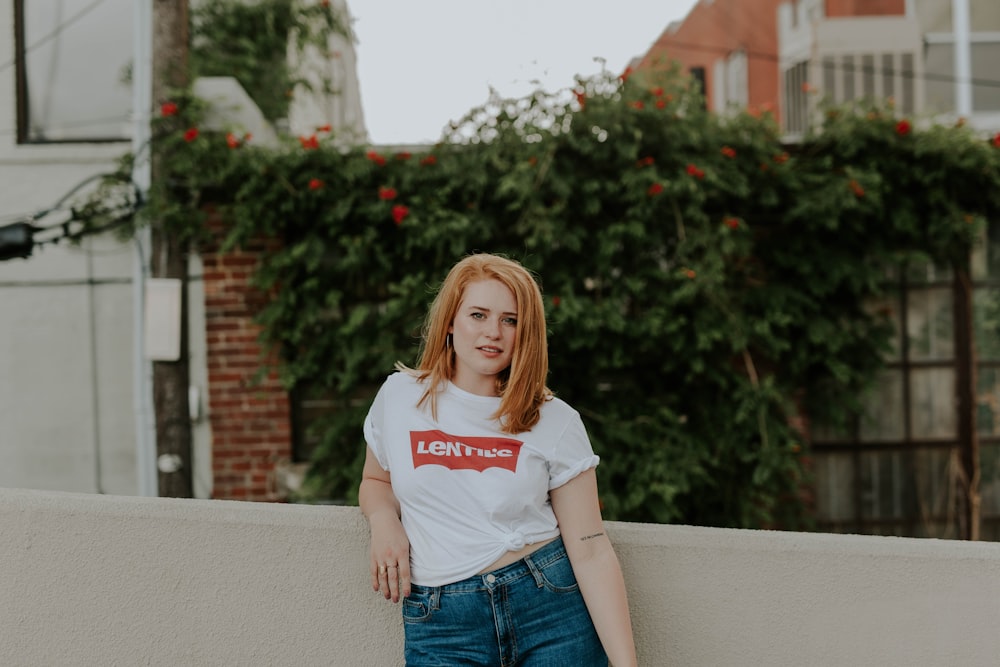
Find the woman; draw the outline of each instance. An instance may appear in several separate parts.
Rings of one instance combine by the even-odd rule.
[[[399,365],[383,384],[363,425],[368,448],[358,499],[371,528],[371,575],[373,588],[394,603],[403,600],[406,665],[573,665],[637,665],[624,583],[617,557],[604,529],[599,507],[595,469],[597,462],[578,412],[552,394],[545,384],[548,368],[545,318],[540,289],[522,265],[497,255],[478,254],[465,257],[450,270],[427,315],[420,362],[416,370]]]

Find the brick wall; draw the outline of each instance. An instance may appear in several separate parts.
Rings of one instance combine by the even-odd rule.
[[[826,17],[877,16],[904,16],[906,12],[905,0],[826,0]]]
[[[279,501],[284,499],[277,481],[277,466],[291,459],[292,445],[289,397],[273,373],[256,381],[255,376],[263,364],[262,349],[257,339],[261,328],[254,323],[254,315],[266,301],[267,296],[252,288],[248,283],[267,245],[259,243],[246,249],[221,254],[213,247],[203,253],[208,383],[208,412],[212,436],[213,498],[257,501]]]
[[[779,113],[779,82],[777,58],[777,7],[787,0],[715,0],[711,3],[697,3],[681,23],[672,30],[668,28],[641,59],[636,69],[656,70],[667,67],[672,60],[680,63],[683,72],[689,72],[692,67],[704,67],[706,79],[705,94],[709,109],[713,108],[713,68],[716,61],[727,58],[734,51],[745,50],[747,54],[748,103],[751,110]]]

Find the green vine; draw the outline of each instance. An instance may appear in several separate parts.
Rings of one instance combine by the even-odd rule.
[[[887,295],[886,270],[907,261],[949,262],[965,256],[984,222],[1000,216],[1000,140],[986,142],[964,127],[916,127],[878,106],[830,109],[822,127],[793,147],[783,145],[774,119],[744,114],[726,118],[704,112],[684,79],[673,74],[643,82],[603,75],[579,81],[574,94],[537,94],[521,100],[490,99],[423,154],[389,153],[363,146],[344,152],[326,127],[279,150],[262,149],[243,136],[199,133],[191,100],[182,100],[160,126],[168,152],[174,203],[166,223],[197,240],[208,208],[226,222],[225,248],[263,238],[283,240],[263,261],[254,283],[273,297],[259,313],[266,342],[282,349],[280,373],[287,388],[320,392],[335,406],[321,424],[306,497],[353,500],[364,452],[361,422],[375,389],[397,361],[414,362],[421,322],[433,289],[458,257],[479,250],[511,255],[542,276],[550,329],[551,387],[582,412],[602,463],[599,469],[607,518],[747,527],[808,527],[802,491],[808,483],[808,440],[796,427],[800,416],[837,423],[861,408],[860,398],[883,366],[892,333],[885,313],[871,313],[864,305]]]
[[[307,53],[311,47],[325,59],[329,57],[330,36],[337,34],[352,39],[347,18],[330,9],[330,2],[305,2],[301,0],[214,0],[194,5],[192,11],[192,41],[191,48],[193,76],[233,76],[240,82],[268,120],[273,122],[285,118],[296,87],[312,88],[309,77],[289,63],[288,46],[291,37],[299,54]],[[313,67],[326,92],[332,92],[330,80],[322,67]]]

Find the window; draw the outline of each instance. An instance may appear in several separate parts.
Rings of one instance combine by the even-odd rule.
[[[927,34],[926,59],[927,84],[926,89],[927,102],[930,112],[953,112],[956,107],[954,43],[952,33]],[[971,39],[972,101],[972,112],[1000,112],[1000,87],[996,86],[996,64],[1000,58],[1000,33],[972,33]]]
[[[824,55],[822,59],[822,94],[837,105],[861,99],[880,99],[894,98],[901,113],[912,114],[916,111],[915,81],[919,74],[915,69],[915,59],[912,53],[866,53],[858,54]]]
[[[962,326],[955,307],[957,290],[950,271],[931,266],[909,267],[892,277],[899,290],[894,301],[872,306],[891,311],[896,327],[896,336],[887,368],[866,400],[867,410],[843,433],[816,426],[813,433],[817,519],[821,528],[828,531],[944,538],[960,537],[961,512],[957,512],[962,451],[979,450],[982,539],[1000,541],[1000,224],[994,223],[971,257],[972,299],[972,330]],[[970,385],[974,409],[964,412],[957,408],[963,385]],[[974,374],[962,372],[960,359],[973,354]]]
[[[18,142],[24,143],[103,141],[123,141],[131,136],[130,118],[132,101],[129,79],[132,55],[132,3],[128,0],[53,0],[46,2],[15,1],[15,18]]]
[[[784,107],[783,114],[785,131],[792,134],[803,134],[808,127],[810,110],[809,97],[810,84],[808,79],[809,69],[809,61],[801,61],[783,72],[784,82]]]
[[[702,107],[703,109],[707,108],[707,100],[708,90],[706,86],[706,71],[703,66],[690,67],[690,75],[694,83],[694,89],[698,94],[702,96]]]
[[[734,109],[744,109],[749,103],[747,58],[745,51],[734,51],[727,58],[716,60],[713,68],[712,91],[713,110],[719,113],[725,113]]]

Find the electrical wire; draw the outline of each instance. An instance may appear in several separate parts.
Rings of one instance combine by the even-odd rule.
[[[780,63],[784,60],[779,54],[745,49],[735,49],[724,46],[713,46],[689,42],[682,42],[668,39],[667,47],[721,54],[727,54],[737,50],[744,52],[748,58]],[[1000,88],[1000,80],[973,77],[961,78],[948,74],[937,74],[924,72],[919,76],[911,70],[898,70],[899,75],[906,78],[946,83],[961,83],[979,87]],[[66,29],[102,4],[106,0],[96,0],[26,48],[25,54],[52,40]],[[886,72],[898,73],[894,70],[886,70],[876,67],[842,64],[839,60],[835,62],[821,61],[820,65],[826,69],[851,69],[865,73],[882,74]],[[86,127],[121,120],[120,118],[109,118],[100,120],[96,119],[68,124],[64,127]],[[0,65],[0,73],[16,64],[17,58]],[[17,129],[0,129],[0,135],[16,135]],[[662,41],[657,38],[650,50],[651,51]],[[745,6],[740,8],[748,19],[753,18],[746,14]]]
[[[844,63],[841,58],[833,60],[821,60],[817,63],[825,70],[861,72],[879,75],[887,73],[898,74],[905,79],[954,84],[961,83],[981,88],[1000,88],[1000,79],[993,79],[977,77],[957,77],[951,74],[938,74],[926,71],[919,73],[912,70],[891,69],[854,63]],[[669,41],[664,47],[668,54],[671,47],[678,49],[711,53],[721,55],[741,51],[750,59],[763,60],[780,64],[790,60],[774,53],[720,46],[714,46],[690,42]],[[110,122],[127,120],[120,117],[81,121],[64,126],[74,128],[91,126]],[[0,135],[16,135],[16,129],[0,129]],[[656,48],[657,41],[652,48]]]
[[[962,78],[947,74],[937,74],[924,72],[919,75],[911,70],[887,70],[875,67],[867,67],[855,64],[844,64],[838,59],[833,62],[820,59],[819,64],[826,69],[841,69],[879,74],[887,72],[897,73],[906,78],[940,82],[969,84],[978,87],[1000,88],[1000,80],[970,77]],[[670,41],[663,47],[668,53],[670,47],[686,50],[728,54],[739,51],[745,54],[749,58],[778,63],[789,62],[788,58],[783,58],[777,54],[738,48],[711,46],[688,42]],[[803,62],[801,59],[795,62]]]
[[[116,173],[99,173],[86,178],[75,185],[51,205],[33,213],[7,219],[3,226],[9,224],[26,223],[32,227],[32,247],[41,247],[67,242],[75,242],[87,236],[117,229],[133,221],[138,212],[144,205],[143,194],[132,179]],[[80,218],[78,210],[66,204],[78,193],[87,186],[97,181],[109,181],[128,186],[129,191],[116,205],[103,213],[112,217],[102,225],[88,226],[85,220]],[[34,223],[64,212],[68,217],[41,226]]]

